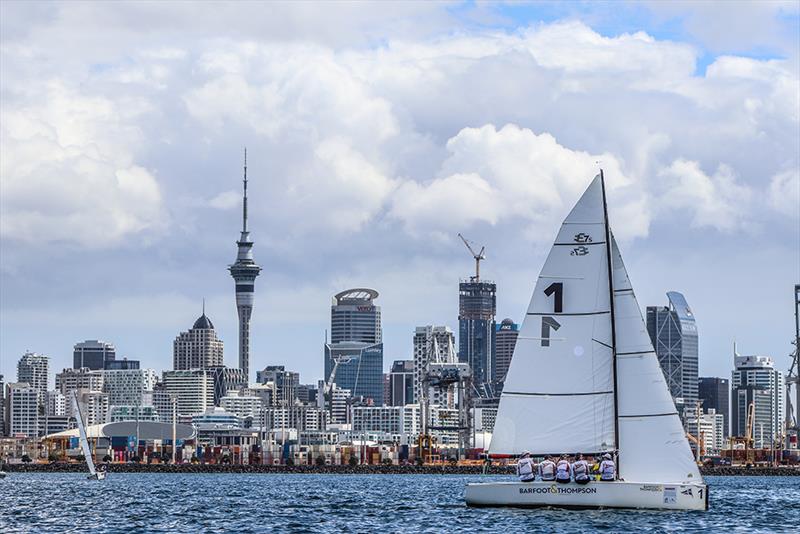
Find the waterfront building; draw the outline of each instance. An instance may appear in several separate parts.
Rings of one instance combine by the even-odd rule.
[[[698,333],[695,317],[684,296],[680,292],[667,292],[668,306],[647,306],[647,329],[672,396],[680,413],[684,409],[694,410],[698,397]]]
[[[257,372],[257,383],[264,384],[272,383],[274,386],[273,404],[277,405],[288,405],[293,404],[297,398],[297,390],[300,384],[300,374],[297,372],[287,371],[283,365],[266,366],[263,370]]]
[[[455,352],[455,336],[448,326],[426,326],[416,327],[413,342],[413,378],[414,388],[413,399],[418,402],[422,401],[425,376],[430,363],[456,363],[458,358]]]
[[[45,412],[47,416],[62,416],[66,415],[66,396],[60,391],[57,389],[48,391],[46,395],[46,405]]]
[[[283,430],[294,429],[299,432],[310,431],[324,431],[327,425],[327,415],[325,411],[319,407],[299,404],[283,407],[269,407],[265,408],[264,419],[267,429],[274,430]]]
[[[163,387],[167,394],[172,395],[177,399],[177,411],[179,416],[190,416],[204,412],[209,408],[213,407],[213,393],[214,385],[212,377],[204,370],[175,370],[163,372]]]
[[[251,418],[258,420],[264,407],[262,397],[250,395],[226,395],[220,399],[220,407],[226,411],[234,414],[242,419]]]
[[[275,405],[274,401],[275,395],[275,388],[274,383],[270,382],[266,384],[252,384],[245,388],[241,389],[239,392],[240,395],[258,397],[261,401],[262,405],[266,407]]]
[[[355,342],[367,344],[382,343],[381,310],[380,306],[374,304],[374,300],[380,295],[375,289],[356,288],[343,291],[335,295],[332,300],[331,313],[331,344],[343,342]]]
[[[172,423],[173,419],[173,400],[175,397],[168,392],[163,382],[159,382],[153,387],[152,400],[152,404],[159,417],[159,421],[165,423]]]
[[[200,413],[192,414],[191,419],[192,425],[196,427],[200,431],[211,429],[234,429],[243,428],[242,419],[235,414],[229,412],[222,408],[213,406]]]
[[[467,281],[463,279],[459,285],[459,344],[458,357],[460,362],[469,364],[472,370],[475,389],[481,397],[498,397],[491,384],[495,374],[495,345],[496,285],[493,281],[479,280],[477,276]]]
[[[403,406],[409,404],[415,404],[416,398],[414,392],[414,377],[415,373],[414,364],[414,360],[396,360],[393,363],[389,376],[389,400],[388,405],[393,406]]]
[[[519,333],[519,325],[513,322],[514,321],[506,317],[501,323],[496,326],[495,339],[495,363],[493,380],[496,385],[495,389],[498,396],[502,391],[502,388],[514,351]]]
[[[774,368],[774,363],[772,357],[759,355],[745,356],[734,354],[735,369],[732,373],[731,418],[731,434],[735,436],[744,436],[746,432],[747,416],[750,403],[754,405],[754,423],[752,429],[752,436],[755,448],[770,447],[777,443],[776,436],[782,432],[784,426],[785,406],[785,380],[782,372]]]
[[[45,417],[39,416],[39,423],[40,427],[38,432],[39,436],[45,436],[70,429],[75,427],[75,420],[69,416],[61,414],[63,415],[49,415]]]
[[[702,442],[706,455],[719,455],[725,447],[725,442],[724,417],[712,408],[700,414],[698,421],[697,413],[693,414],[687,414],[686,421],[686,431],[691,435]],[[690,443],[693,449],[696,447],[696,443]]]
[[[698,396],[702,403],[702,408],[708,412],[713,409],[715,414],[723,417],[723,438],[729,437],[730,413],[730,379],[714,377],[700,377],[699,381]]]
[[[37,437],[39,430],[39,418],[40,390],[23,381],[16,383],[7,383],[6,388],[5,410],[6,418],[5,425],[9,436],[23,435],[29,437]]]
[[[140,362],[137,360],[129,360],[128,358],[124,358],[121,360],[106,360],[104,366],[104,370],[133,370],[140,369]]]
[[[212,367],[219,367],[224,365],[223,356],[223,343],[217,336],[213,324],[204,312],[194,323],[193,327],[186,332],[181,332],[173,342],[173,370],[206,369]]]
[[[350,410],[349,410],[352,399],[352,394],[351,390],[339,387],[334,383],[331,390],[331,398],[330,423],[335,424],[348,424],[350,421]]]
[[[47,391],[48,391],[49,367],[49,357],[39,354],[31,352],[27,352],[19,359],[17,367],[17,383],[26,383],[37,391],[40,404],[44,404]]]
[[[256,277],[260,274],[261,268],[255,263],[252,250],[254,243],[250,237],[247,225],[248,220],[247,203],[247,173],[246,152],[245,150],[243,182],[242,229],[239,240],[236,242],[238,250],[235,263],[229,266],[229,271],[235,282],[235,291],[237,311],[239,322],[239,345],[238,358],[239,368],[243,371],[246,384],[250,379],[249,371],[250,359],[250,323],[254,302],[254,285]]]
[[[231,392],[238,391],[247,386],[247,378],[245,373],[242,369],[223,366],[205,368],[206,373],[212,378],[214,385],[214,394],[213,401],[214,405],[219,405],[219,400]]]
[[[105,341],[95,340],[88,340],[74,344],[73,356],[73,369],[87,368],[94,370],[102,370],[106,368],[106,365],[116,359],[116,350],[114,345]]]
[[[109,400],[112,406],[140,406],[152,403],[152,392],[157,380],[156,370],[150,369],[132,369],[130,370],[111,370],[103,371],[103,391],[109,395]]]
[[[84,417],[85,425],[90,425],[103,424],[107,422],[110,409],[110,403],[109,394],[99,391],[92,391],[80,389],[76,391],[78,399],[78,403]],[[75,417],[73,406],[71,400],[67,405],[67,415],[70,417]]]
[[[159,422],[160,418],[157,410],[153,405],[141,406],[127,406],[115,405],[110,407],[108,418],[108,422],[137,421],[148,421]]]
[[[352,411],[352,432],[356,434],[366,432],[383,432],[391,435],[394,441],[406,444],[414,440],[421,430],[419,426],[420,416],[420,408],[418,404],[410,404],[402,406],[353,406]]]
[[[298,401],[304,404],[316,405],[318,403],[317,396],[319,391],[317,385],[311,384],[300,384],[297,388],[296,393],[296,397]]]
[[[498,408],[486,406],[487,407],[476,407],[472,409],[472,427],[475,432],[481,432],[492,433],[494,430]]]

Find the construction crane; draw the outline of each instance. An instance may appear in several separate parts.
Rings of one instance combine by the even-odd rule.
[[[472,255],[475,260],[476,269],[474,277],[470,277],[471,281],[477,282],[480,280],[479,277],[480,261],[484,260],[486,257],[484,253],[485,249],[485,246],[481,246],[480,251],[476,253],[472,246],[472,244],[478,245],[466,239],[462,234],[458,233],[458,235],[464,243]]]
[[[794,289],[795,313],[795,340],[793,341],[794,351],[790,356],[792,360],[786,381],[786,399],[787,403],[785,427],[785,433],[786,439],[785,448],[790,449],[790,435],[794,435],[796,442],[796,446],[800,448],[800,284],[795,284]],[[792,400],[791,389],[793,385],[795,389],[795,395]]]
[[[755,404],[753,401],[748,405],[746,423],[745,436],[729,437],[729,441],[731,452],[731,462],[733,463],[734,454],[733,451],[736,445],[742,445],[745,452],[745,463],[753,463],[754,459],[754,452],[752,448],[754,445],[754,432]]]
[[[331,373],[323,388],[323,398],[327,401],[326,403],[330,414],[333,414],[333,400],[332,389],[337,371],[340,363],[347,363],[352,359],[349,357],[333,357],[334,364]]]

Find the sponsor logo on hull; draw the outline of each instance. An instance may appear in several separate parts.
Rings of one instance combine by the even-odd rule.
[[[597,488],[587,487],[562,487],[554,484],[548,487],[527,487],[519,488],[519,494],[557,494],[561,495],[568,494],[597,494]]]

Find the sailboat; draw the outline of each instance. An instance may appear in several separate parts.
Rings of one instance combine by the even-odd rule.
[[[79,430],[79,439],[88,468],[90,475],[86,478],[90,479],[101,480],[105,479],[106,475],[105,471],[98,471],[95,466],[91,450],[87,436],[86,429],[80,409],[77,397],[77,392],[73,392],[73,399],[72,397],[74,411]]]
[[[550,481],[469,483],[464,493],[467,506],[561,507],[572,508],[636,508],[700,510],[708,509],[708,491],[693,456],[651,342],[618,247],[609,226],[603,171],[599,172],[564,221],[539,276],[516,345],[501,397],[489,454],[494,455],[519,455],[528,450],[535,456],[565,454],[598,456],[608,453],[616,458],[616,478],[612,481],[592,481],[587,485],[560,484]]]

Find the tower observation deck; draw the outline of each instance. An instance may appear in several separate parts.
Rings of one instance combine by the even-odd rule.
[[[239,321],[239,367],[243,372],[249,382],[250,344],[250,322],[254,300],[254,283],[256,278],[260,273],[261,267],[256,264],[253,258],[252,248],[254,244],[250,237],[247,225],[248,216],[247,207],[247,171],[246,148],[244,155],[243,196],[243,208],[242,229],[240,238],[237,242],[238,251],[235,263],[229,266],[229,271],[235,282],[236,303]]]

